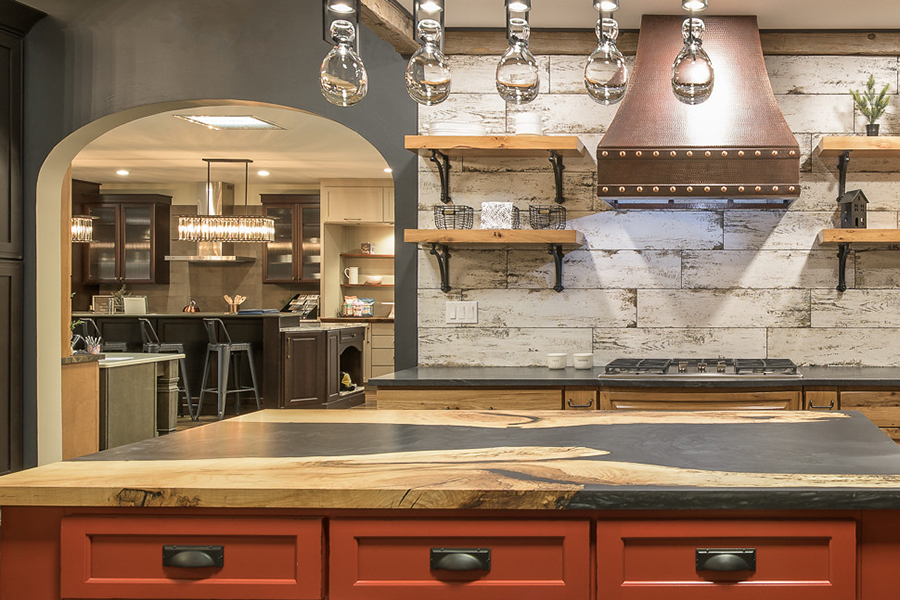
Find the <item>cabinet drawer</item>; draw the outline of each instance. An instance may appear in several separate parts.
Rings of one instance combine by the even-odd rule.
[[[62,598],[185,599],[289,599],[316,600],[323,597],[323,531],[320,519],[235,518],[141,517],[134,516],[121,517],[73,516],[63,518],[61,525],[61,555],[60,588]],[[176,567],[163,565],[164,546],[222,546],[223,567]]]
[[[394,365],[372,365],[371,370],[371,377],[378,377],[389,374],[394,372]]]
[[[365,329],[357,328],[340,329],[340,340],[341,344],[350,342],[363,341],[365,337]]]
[[[856,524],[852,521],[761,521],[647,521],[599,522],[597,532],[598,598],[622,600],[807,600],[854,600],[856,584]],[[719,571],[699,568],[697,549],[755,549],[755,567],[749,570]]]
[[[600,389],[600,409],[605,410],[799,410],[801,405],[801,390],[765,391],[743,391],[697,390],[675,391],[668,389]]]
[[[369,326],[371,327],[371,332],[373,336],[389,336],[393,337],[394,333],[394,323],[373,323]]]
[[[335,520],[330,523],[330,600],[526,600],[584,600],[590,597],[590,526],[587,520],[560,521],[396,520]],[[489,569],[448,570],[432,561],[433,549],[472,550],[489,551]]]
[[[525,409],[534,410],[559,410],[562,406],[562,389],[495,389],[473,388],[451,389],[406,389],[380,388],[377,393],[378,408],[393,409],[437,409],[490,410]]]
[[[393,365],[394,359],[394,349],[378,349],[376,348],[371,351],[372,357],[372,365]]]
[[[895,428],[900,427],[900,391],[892,390],[867,390],[863,391],[840,391],[840,405],[842,410],[859,410],[877,425],[884,428]]]
[[[387,349],[385,348],[394,349],[394,337],[391,335],[373,335],[371,339],[371,343],[373,348],[380,349]]]

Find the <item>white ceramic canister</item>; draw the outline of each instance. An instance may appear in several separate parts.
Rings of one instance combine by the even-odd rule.
[[[548,368],[553,369],[563,369],[566,367],[567,359],[567,353],[547,353],[547,362]]]
[[[593,361],[594,357],[592,353],[573,353],[573,365],[575,369],[589,369],[593,368]]]

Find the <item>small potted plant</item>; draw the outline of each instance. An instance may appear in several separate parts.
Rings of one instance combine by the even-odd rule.
[[[856,107],[867,120],[866,131],[868,136],[877,136],[879,132],[879,128],[878,119],[883,115],[890,100],[890,96],[887,95],[889,84],[886,84],[879,93],[876,93],[874,76],[870,74],[865,91],[861,92],[853,90],[849,90],[855,102]]]

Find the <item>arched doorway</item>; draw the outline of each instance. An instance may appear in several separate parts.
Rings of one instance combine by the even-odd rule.
[[[223,100],[204,100],[162,103],[144,106],[116,113],[94,121],[74,132],[59,143],[46,158],[37,180],[36,202],[37,274],[36,283],[37,324],[37,416],[38,462],[42,464],[60,459],[61,453],[62,424],[60,408],[60,386],[59,349],[68,339],[68,297],[60,292],[61,274],[68,274],[69,264],[63,264],[60,228],[69,218],[61,213],[61,191],[67,187],[69,167],[83,149],[138,121],[181,112],[213,112],[231,107],[245,113],[276,110],[324,121],[340,140],[335,151],[344,156],[353,155],[356,150],[365,159],[356,158],[332,171],[319,175],[330,176],[342,172],[350,172],[359,178],[361,170],[360,161],[368,161],[381,172],[383,178],[387,163],[375,147],[359,134],[333,121],[295,109],[266,104]],[[319,155],[323,153],[322,138],[327,136],[320,133],[308,142]],[[199,154],[195,157],[199,165],[199,155],[215,152],[221,157],[222,148],[192,148]],[[243,154],[252,153],[253,149],[247,148]]]

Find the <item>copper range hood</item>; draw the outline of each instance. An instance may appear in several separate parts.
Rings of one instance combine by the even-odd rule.
[[[756,16],[704,17],[706,29],[702,45],[710,57],[715,71],[715,84],[709,100],[697,105],[684,104],[675,97],[671,87],[672,63],[684,44],[681,32],[683,16],[643,16],[633,75],[617,113],[598,146],[598,197],[619,208],[694,208],[698,207],[745,208],[783,208],[800,195],[799,173],[800,149],[776,102],[765,67]]]

